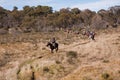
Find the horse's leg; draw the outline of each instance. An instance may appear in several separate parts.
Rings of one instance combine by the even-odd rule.
[[[92,40],[95,40],[94,35],[92,36]]]
[[[56,49],[56,53],[58,50],[58,46]]]
[[[89,36],[88,34],[88,39],[92,40],[90,39],[92,39],[90,34]]]
[[[53,53],[53,49],[51,49],[51,53]]]

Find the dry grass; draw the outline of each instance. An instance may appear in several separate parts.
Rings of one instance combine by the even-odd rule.
[[[43,80],[118,80],[120,77],[120,67],[119,69],[120,64],[119,45],[119,30],[115,31],[109,30],[102,33],[98,33],[96,37],[96,41],[90,41],[86,38],[82,38],[82,36],[76,37],[76,35],[71,35],[65,36],[66,33],[61,32],[47,33],[39,33],[25,34],[20,36],[16,38],[12,38],[12,36],[10,35],[6,35],[0,36],[1,37],[0,44],[1,42],[0,49],[0,63],[2,67],[0,67],[0,72],[2,72],[2,75],[7,76],[8,79],[5,80],[17,80],[19,77],[19,80],[34,80],[34,78],[38,79],[38,80],[42,79]],[[57,53],[50,54],[49,48],[45,47],[46,44],[52,36],[55,36],[60,45],[59,50]],[[3,41],[2,38],[7,40]],[[13,67],[8,67],[11,65]],[[17,62],[17,64],[14,63]]]

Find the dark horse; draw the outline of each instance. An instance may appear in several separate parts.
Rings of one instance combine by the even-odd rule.
[[[51,44],[53,43],[48,42],[46,46],[49,47],[50,47],[51,51],[52,54],[54,49],[56,50],[57,53],[58,49],[58,45],[59,47],[58,43]]]

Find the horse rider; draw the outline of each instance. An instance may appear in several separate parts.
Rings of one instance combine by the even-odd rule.
[[[56,40],[54,36],[50,41],[50,43],[54,46],[55,46]]]

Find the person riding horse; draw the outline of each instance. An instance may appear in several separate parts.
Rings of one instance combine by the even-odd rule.
[[[89,31],[86,31],[82,34],[88,36],[90,39],[95,40],[94,38],[95,36],[95,32],[91,31],[87,30]]]
[[[58,49],[58,42],[57,44],[56,40],[54,36],[50,41],[51,42],[48,42],[47,46],[50,46],[51,52],[52,54],[54,49],[55,49],[57,53]]]

